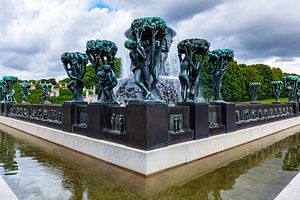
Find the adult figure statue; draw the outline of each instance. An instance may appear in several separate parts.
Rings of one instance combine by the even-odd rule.
[[[214,101],[217,102],[224,102],[221,95],[222,80],[228,68],[228,65],[231,60],[233,60],[234,56],[233,50],[227,49],[219,49],[209,52],[208,54],[210,66],[212,67],[213,83],[214,97]]]
[[[61,60],[63,64],[64,68],[67,73],[69,78],[71,79],[71,83],[68,83],[67,87],[73,94],[73,101],[78,102],[83,102],[82,92],[83,90],[84,84],[84,80],[83,78],[85,74],[86,70],[86,66],[88,62],[88,58],[86,54],[75,52],[71,53],[67,52],[61,55]]]
[[[205,56],[207,55],[209,49],[210,43],[203,39],[187,39],[180,42],[177,47],[178,49],[178,55],[180,63],[180,71],[179,78],[181,85],[181,96],[183,102],[190,101],[195,102],[199,97],[199,86],[200,72],[205,60]]]
[[[50,92],[52,88],[52,83],[43,83],[41,84],[42,90],[42,96],[43,104],[52,104],[49,102]]]
[[[4,82],[4,89],[3,87],[4,99],[5,103],[14,103],[16,102],[15,97],[15,90],[12,89],[13,84],[17,82],[18,80],[18,78],[14,76],[5,76],[1,78]]]
[[[144,48],[136,43],[135,41],[128,39],[125,43],[125,47],[130,50],[129,57],[130,55],[131,63],[131,70],[134,74],[134,81],[137,86],[142,90],[143,96],[147,99],[149,98],[151,94],[150,83],[150,74],[149,65],[147,62],[146,53]]]
[[[113,89],[117,84],[117,79],[115,74],[114,63],[116,54],[118,49],[115,43],[111,41],[105,40],[89,40],[86,45],[86,53],[89,59],[93,66],[97,79],[99,83],[98,101],[111,104],[117,104],[116,96],[115,95]]]
[[[158,17],[147,17],[145,18],[141,18],[135,19],[132,23],[130,28],[131,32],[131,36],[129,40],[125,42],[125,47],[130,50],[130,56],[133,68],[132,70],[135,75],[135,82],[142,91],[144,99],[153,100],[157,100],[156,95],[152,93],[156,88],[159,79],[158,70],[158,65],[159,67],[162,52],[169,52],[170,43],[167,39],[167,27],[166,22],[162,19]]]
[[[31,88],[31,83],[27,81],[24,81],[19,84],[20,85],[21,97],[23,101],[22,100],[22,104],[28,104],[28,97],[30,93],[29,92],[30,86]]]
[[[3,80],[0,80],[0,101],[1,103],[4,102],[5,92],[4,94],[4,89],[5,85]]]
[[[249,83],[249,88],[251,100],[253,102],[257,102],[257,99],[260,88],[260,83],[256,82],[252,82],[254,83]]]
[[[284,76],[283,78],[283,82],[284,86],[286,89],[287,95],[290,102],[295,101],[297,101],[297,95],[298,89],[300,86],[300,80],[298,76]]]
[[[283,82],[281,81],[272,81],[271,83],[273,90],[273,91],[275,98],[275,102],[278,102],[279,104],[280,100],[280,94],[283,84]]]

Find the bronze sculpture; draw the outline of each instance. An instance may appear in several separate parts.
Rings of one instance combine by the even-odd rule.
[[[100,86],[98,96],[98,101],[112,104],[117,104],[116,96],[115,95],[113,89],[117,84],[117,80],[114,69],[114,62],[116,53],[118,49],[115,43],[111,41],[105,40],[89,40],[86,45],[86,53],[89,59],[92,64],[98,81]]]
[[[279,97],[280,97],[280,93],[283,85],[283,82],[281,81],[272,81],[271,83],[273,90],[273,91],[275,98],[275,102],[280,102]]]
[[[158,66],[160,62],[162,52],[169,52],[170,42],[167,38],[167,27],[166,22],[162,19],[158,17],[147,17],[145,18],[139,18],[134,20],[131,25],[130,32],[131,30],[131,35],[125,43],[125,47],[130,50],[130,56],[133,67],[132,66],[132,71],[135,75],[135,83],[139,86],[142,91],[145,100],[146,99],[156,100],[158,99],[153,92],[156,88],[156,85],[159,79],[158,70]]]
[[[260,83],[256,82],[252,83],[250,83],[249,86],[251,100],[252,102],[256,102],[257,100],[258,95],[260,88]]]
[[[286,87],[286,92],[288,97],[288,101],[292,102],[293,101],[297,101],[297,94],[299,89],[300,84],[300,80],[298,76],[284,76],[283,78],[283,82],[285,89]]]
[[[20,83],[21,95],[22,101],[23,99],[22,103],[24,104],[28,103],[28,95],[30,94],[29,92],[30,86],[31,88],[31,83],[27,81],[24,81]]]
[[[88,62],[88,58],[86,54],[81,53],[77,52],[71,53],[67,52],[61,55],[61,60],[63,64],[64,68],[72,82],[68,83],[67,88],[72,91],[73,95],[73,101],[78,102],[83,102],[82,91],[83,91],[84,83],[83,77],[84,77],[86,70],[86,66]]]
[[[51,104],[49,101],[50,91],[52,87],[52,83],[43,83],[41,84],[42,90],[42,96],[43,104]]]
[[[209,49],[210,43],[203,39],[187,39],[180,42],[177,47],[178,49],[178,55],[180,63],[180,73],[179,77],[181,85],[181,93],[182,101],[190,101],[195,102],[198,97],[200,72],[205,60],[205,56],[207,55]]]
[[[18,78],[14,76],[4,76],[3,78],[2,76],[3,83],[4,81],[3,86],[4,86],[3,89],[4,99],[5,103],[14,103],[16,102],[15,97],[15,90],[12,89],[13,84],[17,82],[18,80]]]
[[[210,64],[212,68],[213,81],[214,99],[215,102],[224,102],[221,95],[222,80],[228,68],[228,65],[231,60],[233,60],[234,55],[233,50],[229,49],[218,49],[208,53],[209,61]]]

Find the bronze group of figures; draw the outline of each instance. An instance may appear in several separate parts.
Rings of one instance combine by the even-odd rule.
[[[0,101],[3,102],[8,103],[12,103],[16,101],[15,98],[15,90],[12,89],[13,84],[17,82],[18,80],[18,78],[14,76],[3,76],[1,81],[0,79]]]
[[[289,102],[300,102],[300,78],[297,76],[284,76],[283,79],[283,81],[280,80],[276,81],[272,81],[271,84],[273,92],[275,98],[275,102],[280,102],[280,97],[281,91],[284,87],[285,88],[286,94]],[[252,102],[256,102],[260,87],[260,83],[255,82],[249,84],[250,95]]]
[[[124,46],[130,50],[129,54],[131,61],[131,70],[134,75],[134,83],[141,89],[144,100],[158,101],[159,99],[155,93],[157,89],[156,86],[159,80],[159,75],[158,70],[164,60],[162,54],[168,53],[175,33],[171,33],[169,28],[164,20],[158,17],[136,18],[132,23],[130,29],[124,34],[129,38],[125,42]],[[61,60],[66,71],[71,80],[67,87],[73,92],[75,102],[82,102],[83,79],[88,61],[92,64],[100,87],[98,95],[98,101],[113,104],[118,102],[113,90],[117,83],[114,66],[114,61],[118,48],[114,42],[105,40],[89,40],[86,45],[86,53],[71,53],[67,52],[61,55]],[[181,96],[183,102],[197,102],[200,98],[199,82],[201,70],[204,63],[207,59],[212,67],[214,95],[215,101],[222,102],[221,91],[222,79],[228,67],[228,63],[233,59],[234,55],[232,50],[228,49],[220,49],[209,52],[210,43],[203,39],[193,38],[195,39],[187,39],[180,42],[177,47],[180,64],[180,71],[179,78],[181,86]]]
[[[14,103],[16,102],[15,95],[15,90],[13,89],[13,85],[18,82],[18,78],[14,76],[4,76],[0,82],[0,102],[9,103]],[[19,83],[20,89],[20,95],[22,100],[22,104],[29,104],[28,101],[30,93],[29,91],[32,85],[29,81],[23,81]],[[41,93],[42,99],[44,104],[51,104],[48,100],[50,95],[50,91],[52,88],[52,83],[48,83],[44,82],[45,83],[41,83],[42,91],[42,95]]]
[[[72,92],[74,97],[74,102],[83,102],[82,92],[84,87],[84,76],[86,71],[86,67],[89,62],[93,65],[96,77],[99,82],[100,87],[98,95],[98,101],[113,104],[117,103],[113,88],[117,85],[117,81],[116,76],[114,70],[114,62],[116,53],[118,49],[114,42],[109,41],[105,40],[89,40],[86,45],[86,53],[74,52],[67,52],[62,54],[61,60],[66,71],[71,81],[67,86]]]

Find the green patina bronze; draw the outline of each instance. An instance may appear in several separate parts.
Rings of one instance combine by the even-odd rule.
[[[85,54],[77,52],[72,53],[67,52],[61,55],[61,60],[63,64],[64,68],[72,82],[68,83],[67,88],[72,91],[73,95],[73,101],[78,102],[83,102],[82,92],[83,90],[84,84],[84,80],[83,78],[85,74],[86,70],[86,66],[88,63],[88,56]]]
[[[130,50],[129,56],[130,56],[132,64],[132,68],[131,69],[134,74],[134,78],[137,85],[142,91],[143,95],[145,99],[157,100],[158,99],[152,91],[156,89],[156,85],[158,82],[159,77],[158,72],[158,66],[160,62],[161,54],[163,52],[169,52],[170,43],[167,39],[167,26],[166,22],[162,19],[158,17],[147,17],[145,18],[141,18],[135,19],[132,23],[130,28],[132,33],[130,39],[125,42],[124,46]]]
[[[18,78],[14,76],[3,76],[2,79],[4,83],[3,82],[2,92],[3,90],[4,102],[7,103],[14,103],[16,102],[15,97],[15,92],[12,88],[13,84],[17,82],[18,80]]]
[[[52,83],[43,83],[41,84],[42,90],[42,99],[44,104],[50,104],[49,99],[48,101],[50,94],[50,92],[52,87]]]
[[[209,50],[210,43],[203,39],[187,39],[180,42],[177,47],[178,51],[178,55],[180,63],[180,71],[179,78],[181,85],[181,93],[182,101],[186,102],[187,101],[191,101],[193,102],[199,99],[199,86],[200,72],[205,60],[205,55],[206,57]]]
[[[19,84],[20,86],[21,97],[23,101],[22,103],[28,103],[28,97],[30,93],[29,92],[30,86],[31,88],[31,83],[27,81],[24,81]]]
[[[253,82],[255,83],[250,83],[249,86],[251,100],[252,102],[256,102],[257,100],[258,95],[260,88],[260,86],[261,84],[257,82]]]
[[[100,86],[97,100],[100,102],[113,104],[117,104],[116,96],[115,95],[113,89],[117,84],[117,79],[115,74],[114,63],[116,53],[118,49],[115,43],[111,41],[103,40],[89,40],[86,45],[86,53],[88,57],[94,68],[95,73]]]
[[[4,102],[4,95],[5,97],[4,90],[4,81],[2,80],[0,80],[0,102]]]
[[[283,84],[283,82],[281,81],[272,81],[271,83],[273,90],[273,91],[275,98],[275,102],[280,102],[280,94]]]
[[[286,87],[286,92],[288,99],[288,101],[292,102],[295,101],[299,101],[300,95],[300,80],[298,76],[284,76],[283,78],[283,82],[285,89]]]
[[[228,65],[231,60],[233,60],[234,56],[234,54],[233,50],[229,49],[218,49],[208,53],[209,61],[210,65],[212,68],[213,81],[214,99],[215,102],[224,102],[221,95],[222,80],[228,68]]]

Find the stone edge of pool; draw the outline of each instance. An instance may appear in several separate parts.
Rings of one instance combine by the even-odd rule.
[[[157,172],[202,158],[258,139],[264,137],[282,130],[287,129],[300,124],[300,117],[297,117],[253,127],[210,137],[199,140],[195,140],[168,146],[163,148],[147,151],[137,149],[120,144],[102,140],[95,139],[84,136],[30,123],[10,118],[0,116],[0,123],[57,144],[88,155],[147,176]]]
[[[12,190],[8,185],[4,179],[3,179],[1,175],[0,176],[0,199],[11,200],[18,200],[17,196],[15,194]]]
[[[276,200],[299,200],[300,196],[300,188],[299,190],[300,182],[300,173],[298,173],[292,180],[279,194],[275,199]]]

